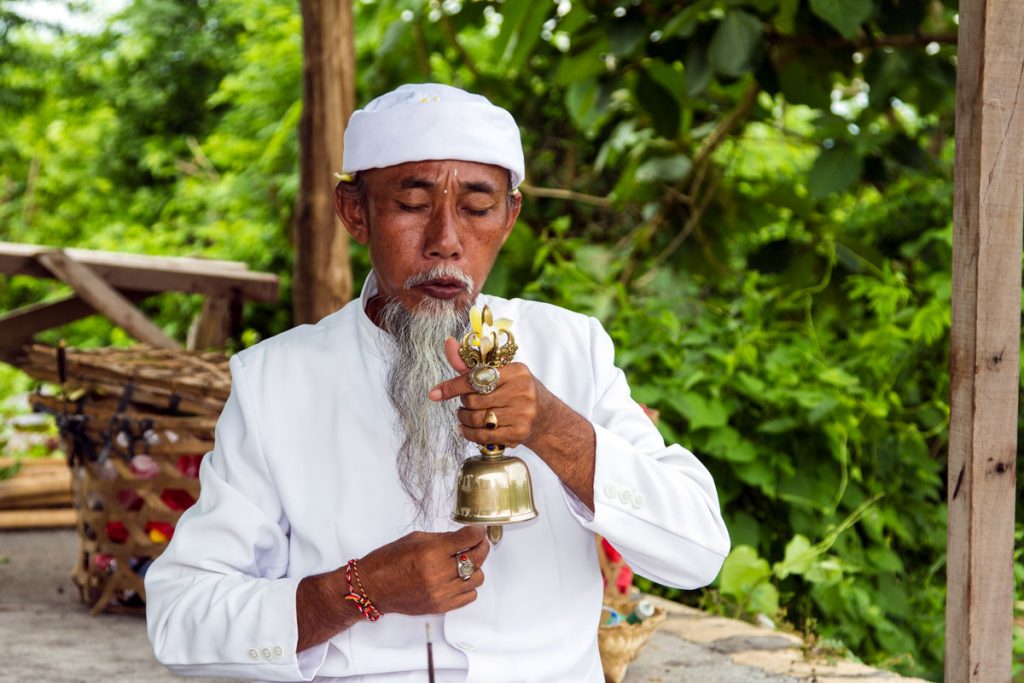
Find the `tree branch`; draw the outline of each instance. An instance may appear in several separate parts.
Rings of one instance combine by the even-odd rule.
[[[875,47],[894,47],[899,48],[924,46],[931,43],[946,44],[957,44],[957,33],[874,36],[869,35],[853,40],[837,37],[812,36],[783,34],[773,31],[765,31],[764,40],[770,44],[775,44],[800,47],[843,48],[863,49]]]
[[[747,116],[755,103],[761,86],[757,81],[753,81],[747,88],[734,109],[724,118],[718,124],[714,129],[701,143],[693,157],[693,167],[697,168],[701,166],[706,158],[717,148],[732,131],[739,122]],[[694,192],[690,192],[691,197]]]
[[[521,183],[519,188],[524,194],[544,198],[558,199],[577,202],[605,208],[609,207],[613,204],[609,198],[596,196],[559,188],[545,188],[533,186],[526,183]]]

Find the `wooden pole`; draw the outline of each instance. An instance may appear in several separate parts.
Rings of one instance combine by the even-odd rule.
[[[301,0],[303,27],[303,109],[299,127],[300,149],[300,187],[293,227],[295,261],[293,281],[293,317],[296,324],[314,322],[344,305],[352,297],[352,278],[349,260],[348,236],[335,213],[333,172],[340,171],[344,128],[354,108],[355,94],[355,57],[352,0]]]
[[[957,85],[951,362],[951,415],[948,469],[948,541],[945,681],[1007,683],[1011,678],[1012,616],[1014,592],[1013,551],[1020,333],[1022,223],[1024,219],[1024,49],[1024,3],[1014,0],[965,0],[960,4]]]

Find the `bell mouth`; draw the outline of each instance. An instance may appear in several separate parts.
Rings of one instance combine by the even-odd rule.
[[[452,514],[452,520],[459,523],[466,524],[483,524],[491,526],[508,524],[528,521],[537,517],[538,515],[535,509],[507,515],[492,515],[474,514],[469,510],[457,511]]]

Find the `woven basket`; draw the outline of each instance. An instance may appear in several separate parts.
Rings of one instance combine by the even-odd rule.
[[[657,606],[653,615],[637,624],[629,624],[624,621],[616,626],[598,627],[598,642],[606,683],[621,683],[626,673],[628,666],[638,655],[658,626],[667,616],[665,610]],[[622,560],[612,561],[602,546],[600,537],[597,544],[600,567],[605,580],[604,604],[613,608],[624,616],[632,613],[641,595],[637,594],[630,596],[619,594],[616,587],[619,574],[625,564]]]
[[[655,607],[654,615],[637,624],[623,622],[616,626],[598,628],[598,642],[606,683],[621,683],[626,673],[628,666],[638,655],[659,625],[666,617],[666,611],[659,607]],[[637,601],[624,598],[606,598],[605,603],[614,608],[621,614],[628,614],[632,612]]]
[[[72,497],[81,549],[71,575],[90,611],[144,613],[144,575],[152,561],[162,553],[182,512],[199,497],[198,468],[203,455],[212,449],[217,414],[221,404],[214,397],[221,393],[218,381],[189,396],[190,387],[174,380],[171,368],[184,377],[202,372],[227,377],[227,361],[212,366],[209,355],[193,358],[193,354],[162,352],[155,359],[150,349],[139,349],[54,352],[53,359],[67,355],[62,368],[42,373],[40,379],[60,378],[64,391],[62,396],[35,395],[33,408],[57,415],[62,441],[72,472]],[[196,414],[181,414],[182,403],[201,410]],[[36,358],[45,360],[46,350],[35,346]]]

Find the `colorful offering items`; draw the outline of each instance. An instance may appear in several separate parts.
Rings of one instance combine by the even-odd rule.
[[[622,595],[628,595],[632,585],[633,575],[631,568],[624,564],[620,568],[618,574],[615,578],[615,587],[617,592]],[[602,538],[601,543],[602,551],[612,564],[618,563],[622,561],[622,556],[607,540]]]

